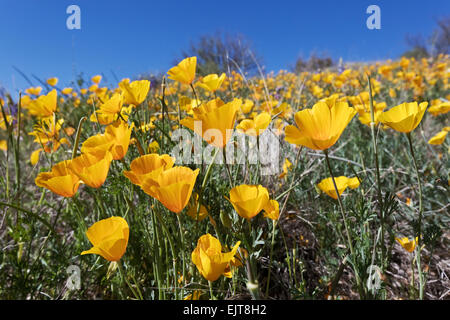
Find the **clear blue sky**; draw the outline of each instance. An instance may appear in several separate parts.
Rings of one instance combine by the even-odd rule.
[[[196,40],[200,35],[220,30],[224,32],[241,33],[251,40],[256,51],[262,56],[267,71],[285,69],[294,64],[299,54],[307,58],[312,51],[326,52],[336,60],[341,57],[346,61],[363,61],[396,58],[406,49],[405,35],[409,33],[428,36],[436,26],[436,19],[450,14],[450,0],[402,0],[378,1],[374,0],[318,1],[281,0],[271,1],[230,0],[224,1],[210,0],[206,1],[98,0],[16,0],[0,0],[0,85],[14,91],[28,87],[21,75],[12,68],[16,66],[27,74],[38,85],[31,75],[35,75],[43,79],[53,76],[60,77],[59,88],[70,84],[75,73],[83,72],[88,77],[102,72],[106,79],[115,84],[112,71],[120,78],[133,77],[144,72],[166,72],[172,65],[173,60],[180,55],[181,50],[188,47],[191,40]],[[81,9],[81,30],[67,30],[66,25],[66,8],[71,4],[77,4]],[[366,7],[376,3],[381,9],[381,30],[370,30],[366,28]]]

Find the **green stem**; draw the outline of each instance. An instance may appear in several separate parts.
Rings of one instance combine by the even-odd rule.
[[[143,300],[141,295],[140,297],[129,282],[127,278],[126,279],[126,275],[121,264],[121,262],[117,262],[117,263],[120,273],[122,281],[122,285],[124,280],[132,292],[136,299],[137,299]]]
[[[210,299],[212,300],[216,300],[216,299],[213,294],[212,281],[208,281],[210,293]]]
[[[415,287],[414,267],[414,260],[416,259],[412,258],[411,261],[411,284],[410,282],[411,288],[413,292]],[[412,296],[414,300],[415,294],[412,295]]]
[[[226,169],[230,184],[230,187],[233,188],[234,186],[234,185],[230,169],[227,162],[226,153],[226,147],[225,145],[222,149],[223,153],[223,159]]]
[[[280,232],[281,236],[282,236],[283,242],[285,248],[286,254],[286,260],[288,264],[288,269],[290,282],[292,282],[293,281],[292,276],[291,266],[290,261],[290,256],[286,240],[281,226],[281,224],[279,228]]]
[[[183,236],[183,231],[179,214],[177,214],[176,213],[178,222],[180,235],[181,239],[181,246],[183,246],[185,245],[184,234]],[[186,279],[185,278],[185,267],[186,263],[185,258],[185,254],[184,250],[181,250],[182,256],[182,276],[183,282],[181,283],[185,283]],[[181,297],[185,296],[184,295],[184,284],[181,289]]]
[[[78,125],[76,137],[73,149],[72,155],[72,159],[74,159],[75,158],[77,154],[78,146],[81,134],[81,130],[83,122],[87,120],[87,117],[82,117],[80,120]]]
[[[20,137],[21,121],[22,123],[21,116],[21,98],[22,94],[20,91],[19,95],[19,99],[17,115],[18,119],[17,126],[17,138],[15,148],[15,163],[16,183],[16,188],[17,192],[19,191],[20,187],[20,174],[19,155]]]
[[[246,235],[244,231],[241,238],[244,240],[245,247],[247,248],[248,256],[246,260],[246,267],[248,280],[247,284],[247,288],[250,292],[254,300],[258,300],[260,297],[259,289],[259,285],[255,276],[254,275],[254,269],[253,260],[251,259],[252,255],[252,250],[253,248]],[[248,225],[248,236],[252,235],[252,228],[250,220],[245,219]],[[240,251],[241,257],[244,257],[243,253]],[[243,232],[243,227],[242,230]]]
[[[267,299],[268,298],[269,288],[271,272],[271,267],[272,261],[273,251],[275,236],[275,231],[277,223],[277,221],[275,220],[271,221],[273,222],[272,233],[271,246],[269,258],[268,276],[267,279],[266,291],[265,295]]]
[[[31,211],[25,209],[15,204],[8,203],[0,201],[0,206],[4,206],[9,207],[16,209],[16,210],[24,213],[28,216],[32,217],[38,220],[42,223],[55,235],[57,235],[57,233],[54,229],[50,223],[49,223],[43,218],[39,215]]]
[[[408,139],[411,155],[412,155],[415,172],[417,177],[419,193],[419,213],[417,229],[418,244],[417,245],[417,265],[419,276],[419,287],[420,285],[419,296],[420,300],[423,300],[423,296],[425,284],[423,280],[423,277],[421,263],[421,251],[422,247],[421,230],[423,210],[422,201],[422,195],[423,197],[420,175],[418,168],[411,137],[411,133],[406,133]]]
[[[165,291],[162,290],[162,283],[163,279],[162,270],[162,263],[161,259],[162,255],[162,242],[160,239],[160,230],[156,222],[156,214],[153,209],[152,211],[152,215],[151,215],[153,227],[154,235],[153,242],[154,254],[156,257],[156,263],[158,282],[158,294],[159,300],[161,300],[165,298]]]
[[[205,174],[204,178],[202,182],[201,188],[198,195],[197,210],[196,218],[197,224],[198,226],[198,217],[199,215],[202,202],[203,193],[210,175],[212,166],[214,163],[216,158],[219,151],[219,148],[217,148],[213,156],[211,163],[209,164]]]
[[[196,91],[192,83],[191,82],[190,86],[194,94],[195,100],[196,98],[196,102],[197,104],[199,100],[198,99]],[[198,105],[197,106],[198,108]]]
[[[378,204],[380,209],[381,229],[381,239],[380,243],[381,249],[381,255],[382,273],[385,269],[385,260],[386,252],[384,236],[385,236],[385,219],[382,200],[381,185],[378,157],[378,151],[376,139],[376,134],[375,129],[376,125],[374,117],[374,110],[372,92],[370,77],[371,76],[367,75],[368,79],[369,89],[370,107],[371,121],[370,126],[371,130],[372,142],[374,152],[376,171],[377,194],[378,200]]]
[[[172,255],[174,272],[174,281],[175,299],[178,299],[177,273],[176,254],[175,248],[172,237],[167,228],[160,214],[157,210],[152,210],[155,212],[161,226],[166,234],[166,238],[168,239],[171,251],[172,251]]]
[[[340,208],[346,233],[348,245],[352,256],[352,260],[356,259],[352,242],[347,222],[347,220],[344,207],[340,196],[330,164],[328,154],[328,150],[324,150],[325,157],[329,172],[331,176],[336,194],[337,194],[338,201]],[[358,289],[361,297],[362,293],[360,279],[355,264],[353,264],[354,266],[355,277],[357,282]]]

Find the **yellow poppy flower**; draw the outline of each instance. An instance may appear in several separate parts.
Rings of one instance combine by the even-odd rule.
[[[263,112],[258,115],[252,120],[250,119],[246,119],[242,120],[236,128],[238,130],[243,132],[248,135],[254,136],[258,136],[264,132],[264,131],[269,125],[271,121],[271,117],[269,113],[265,112]]]
[[[6,124],[5,121],[5,117],[4,119],[3,114],[0,114],[0,129],[5,130],[6,130],[6,125],[7,123],[10,127],[11,126],[13,121],[13,117],[12,117],[8,114],[6,114]]]
[[[233,101],[226,104],[219,98],[217,98],[199,106],[199,107],[193,109],[193,118],[189,117],[181,120],[181,124],[189,128],[202,137],[208,143],[216,147],[223,148],[231,137],[235,122],[237,112],[242,102],[240,99],[234,99]],[[201,126],[196,126],[195,121],[201,122]]]
[[[216,74],[210,74],[204,77],[197,85],[201,87],[208,91],[214,92],[218,90],[221,86],[226,77],[225,73],[222,73],[220,77]]]
[[[269,201],[269,195],[268,190],[264,187],[260,185],[239,185],[230,190],[230,196],[229,200],[238,214],[242,217],[249,220],[256,216],[259,212],[265,208]]]
[[[98,149],[96,150],[92,150],[91,153],[85,153],[73,159],[68,166],[71,171],[76,175],[87,185],[93,188],[97,188],[101,187],[104,183],[107,177],[112,159],[112,154],[108,151]]]
[[[30,95],[33,95],[38,96],[42,90],[42,87],[38,86],[36,87],[31,87],[25,90],[25,94],[26,93]]]
[[[97,84],[94,84],[89,87],[89,91],[94,93],[95,92],[99,89]]]
[[[274,220],[278,220],[280,212],[279,211],[279,205],[278,201],[274,200],[269,200],[266,205],[263,209],[264,210],[263,213],[264,217],[270,218],[270,219]]]
[[[5,140],[0,140],[0,150],[7,151],[7,141]]]
[[[73,88],[67,87],[65,89],[64,87],[61,91],[62,94],[67,95],[71,94],[73,90]]]
[[[160,148],[160,147],[157,141],[155,141],[157,140],[153,141],[148,145],[148,149],[147,147],[149,153],[156,153]]]
[[[434,105],[430,106],[428,109],[429,112],[434,116],[439,116],[437,115],[448,113],[450,110],[450,102],[444,102]]]
[[[404,237],[400,238],[396,237],[396,241],[407,251],[411,253],[412,252],[413,252],[418,242],[418,238],[417,236],[414,240],[410,240],[406,237]]]
[[[204,293],[200,290],[194,290],[193,293],[190,294],[186,296],[183,300],[200,300],[200,299],[203,294]]]
[[[39,173],[35,180],[35,184],[40,187],[44,187],[57,194],[64,197],[72,197],[77,191],[80,183],[80,179],[74,174],[72,172],[69,168],[71,160],[66,160],[56,164],[52,167],[51,172],[43,172]]]
[[[98,121],[101,124],[105,125],[109,124],[115,120],[117,114],[121,112],[123,104],[123,94],[115,93],[107,100],[99,106],[99,110],[96,111],[94,115],[93,113],[90,118],[91,121],[96,122]]]
[[[286,158],[283,165],[283,171],[279,176],[280,179],[283,179],[287,174],[289,170],[292,166],[292,163],[288,160],[290,159]]]
[[[98,85],[100,82],[102,78],[102,76],[100,75],[96,75],[92,77],[91,80],[92,82]]]
[[[443,143],[444,142],[448,132],[449,131],[443,130],[441,131],[431,138],[429,139],[428,143],[434,145],[439,145]]]
[[[52,116],[56,110],[57,106],[57,94],[55,89],[52,89],[47,95],[43,95],[34,100],[30,101],[27,107],[30,113],[35,116],[42,118],[46,118]]]
[[[64,120],[60,118],[57,122],[56,117],[46,118],[42,120],[34,127],[34,131],[27,134],[35,136],[34,142],[38,143],[43,147],[44,151],[48,153],[57,151],[57,150],[61,144],[70,144],[68,140],[65,138],[60,139],[59,130],[60,132]],[[65,133],[69,135],[70,131],[68,128],[69,132]]]
[[[360,114],[359,118],[358,118],[361,123],[365,125],[370,126],[371,120],[371,116],[370,112],[367,112]],[[380,122],[379,120],[379,116],[384,112],[380,110],[374,112],[374,117],[375,125],[376,125]]]
[[[292,113],[292,109],[290,105],[288,103],[284,102],[277,107],[273,109],[272,108],[271,114],[274,115],[278,115],[279,118],[286,118]]]
[[[119,160],[125,157],[129,147],[131,134],[134,124],[130,126],[124,121],[119,120],[108,126],[105,130],[105,136],[113,142],[113,146],[111,150],[112,155],[114,160]]]
[[[139,81],[134,81],[130,83],[125,81],[120,82],[119,87],[121,88],[124,98],[124,104],[131,104],[137,106],[141,104],[146,98],[150,87],[150,81],[146,80],[141,80]]]
[[[357,177],[352,178],[348,178],[344,176],[340,176],[335,178],[336,187],[337,187],[340,196],[343,192],[344,192],[347,187],[349,187],[353,189],[357,188],[360,184],[360,183]],[[321,191],[325,192],[326,194],[335,199],[338,199],[338,197],[335,190],[333,182],[331,177],[324,179],[318,184],[317,185]]]
[[[174,167],[160,173],[155,181],[151,178],[146,178],[142,184],[141,187],[145,192],[159,201],[169,210],[176,213],[180,213],[185,208],[188,203],[200,169],[193,170],[187,167]]]
[[[176,66],[172,68],[168,71],[169,76],[168,78],[179,82],[185,84],[189,85],[193,82],[195,78],[197,58],[196,56],[192,57],[188,57],[183,60]]]
[[[241,111],[245,114],[249,113],[252,109],[254,105],[254,102],[248,99],[245,99],[245,100],[241,107]]]
[[[179,99],[179,101],[180,109],[184,111],[190,115],[194,114],[193,113],[192,109],[199,106],[201,103],[201,101],[197,99],[192,99],[186,96],[181,96]]]
[[[397,93],[395,89],[394,88],[390,88],[389,91],[389,95],[391,98],[395,98],[397,97]]]
[[[49,84],[51,86],[55,86],[58,82],[58,78],[56,77],[52,77],[54,78],[50,78],[46,80],[47,84]]]
[[[121,259],[126,250],[129,237],[129,227],[125,219],[121,217],[114,216],[109,218],[101,220],[95,223],[86,231],[86,235],[93,246],[91,249],[82,252],[81,255],[90,254],[97,254],[109,261],[117,261]]]
[[[98,150],[102,150],[104,152],[111,152],[112,147],[115,141],[111,141],[105,134],[98,134],[93,136],[92,136],[85,140],[82,144],[81,149],[81,153],[85,154],[86,153],[94,153],[98,151]]]
[[[348,106],[347,102],[334,101],[334,105],[330,108],[327,103],[321,101],[316,104],[310,109],[301,110],[295,114],[295,121],[298,127],[291,125],[287,126],[285,130],[286,135],[285,140],[290,143],[305,146],[311,149],[318,150],[326,150],[335,144],[348,124],[356,113],[354,109]]]
[[[33,152],[32,153],[30,157],[30,162],[33,166],[37,164],[39,160],[39,158],[40,152],[44,150],[43,148],[40,148],[38,149]]]
[[[198,241],[197,246],[192,253],[191,256],[192,261],[196,266],[202,276],[209,281],[215,281],[223,274],[238,250],[241,241],[237,242],[230,252],[224,253],[222,251],[222,246],[218,239],[209,234],[207,234],[200,237]]]
[[[130,143],[131,133],[133,126],[129,126],[126,122],[119,120],[108,126],[107,126],[104,134],[98,134],[89,138],[82,144],[81,151],[83,153],[90,153],[94,150],[100,149],[106,151],[110,151],[114,160],[119,160],[123,158],[126,154]]]
[[[406,102],[394,107],[387,111],[382,113],[378,118],[380,122],[399,132],[408,133],[415,129],[418,125],[422,119],[427,107],[428,102],[423,102],[418,105],[418,102],[406,103]]]
[[[141,185],[148,178],[156,180],[161,172],[169,169],[173,167],[175,160],[174,158],[166,154],[162,155],[156,154],[149,154],[142,156],[135,159],[131,162],[129,171],[125,170],[123,173],[132,183],[136,185]]]
[[[321,98],[320,102],[323,102],[327,104],[327,105],[330,109],[336,105],[336,103],[339,99],[340,94],[334,94],[330,96],[322,99]]]

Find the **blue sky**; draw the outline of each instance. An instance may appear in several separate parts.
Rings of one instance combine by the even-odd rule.
[[[106,80],[115,85],[113,71],[118,78],[133,77],[144,72],[166,72],[183,49],[187,48],[191,40],[196,40],[200,35],[217,31],[244,34],[253,44],[254,49],[262,56],[266,71],[284,69],[294,64],[298,56],[308,57],[312,51],[326,52],[336,60],[341,57],[346,61],[366,61],[396,58],[406,49],[405,34],[430,35],[435,26],[435,20],[450,13],[450,0],[422,0],[368,1],[362,0],[330,1],[260,1],[241,0],[213,1],[159,1],[129,0],[125,1],[103,0],[67,0],[12,1],[0,0],[0,85],[13,92],[28,87],[27,83],[13,67],[19,68],[38,86],[32,75],[45,79],[56,75],[60,80],[58,87],[69,86],[75,74],[82,72],[88,77],[102,72]],[[67,30],[66,25],[66,7],[76,3],[81,9],[81,30]],[[381,8],[381,30],[369,30],[366,26],[366,8],[373,3]]]

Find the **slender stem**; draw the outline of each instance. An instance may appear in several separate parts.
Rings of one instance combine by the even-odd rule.
[[[136,147],[141,157],[142,156],[146,154],[146,153],[140,142],[140,141],[136,132],[138,130],[134,127],[132,130],[132,135],[135,139],[136,143]]]
[[[15,148],[15,163],[16,183],[16,187],[17,193],[20,189],[20,170],[19,159],[19,155],[20,149],[19,151],[20,143],[20,133],[22,120],[21,119],[21,111],[22,113],[21,100],[22,94],[20,91],[19,95],[19,99],[17,115],[17,138]],[[18,204],[20,205],[20,201]]]
[[[234,186],[234,185],[230,169],[227,162],[226,153],[226,149],[225,145],[222,149],[223,153],[223,159],[226,169],[230,184],[230,187],[233,188]]]
[[[251,220],[243,219],[247,221],[248,229],[248,234],[245,233],[242,225],[242,234],[241,238],[242,238],[247,249],[248,256],[245,260],[246,264],[247,278],[248,276],[247,288],[250,292],[252,296],[255,300],[258,300],[260,296],[259,290],[259,286],[257,280],[254,275],[253,260],[251,259],[252,255],[252,247],[247,236],[251,236],[252,232]],[[242,252],[239,248],[241,257],[245,257]]]
[[[273,220],[272,235],[271,246],[269,258],[268,276],[267,279],[266,291],[265,295],[267,299],[268,298],[269,288],[271,272],[271,267],[272,261],[273,251],[275,236],[275,231],[277,223],[277,220]]]
[[[49,228],[49,230],[53,232],[54,235],[57,235],[57,233],[54,229],[53,226],[42,217],[40,215],[33,212],[25,209],[17,205],[12,203],[8,203],[1,201],[0,202],[0,206],[4,206],[9,207],[16,209],[16,210],[24,213],[28,216],[32,217],[38,220],[42,223]]]
[[[76,156],[81,133],[81,130],[83,122],[87,120],[87,116],[86,118],[85,116],[81,118],[78,125],[76,137],[75,142],[73,148],[72,154],[72,158],[73,160]]]
[[[161,85],[162,93],[162,98],[160,99],[162,115],[162,125],[163,129],[162,132],[165,133],[166,133],[164,129],[165,125],[165,117],[164,112],[166,111],[165,96],[166,83],[166,79],[167,78],[163,77]],[[164,148],[164,141],[165,141],[164,137],[161,137],[161,144],[163,150]],[[169,137],[169,141],[171,140]],[[170,124],[170,121],[169,119],[169,123]],[[169,127],[171,126],[169,125]]]
[[[120,273],[122,281],[122,284],[124,280],[132,292],[133,294],[136,298],[137,299],[143,300],[141,295],[141,298],[136,292],[126,277],[126,275],[121,264],[121,262],[117,262],[117,263]]]
[[[413,160],[414,167],[418,182],[419,196],[419,214],[417,228],[417,234],[418,239],[417,248],[417,265],[419,276],[419,287],[420,285],[419,296],[420,300],[423,300],[423,296],[425,283],[424,284],[421,263],[421,254],[422,244],[421,233],[422,216],[423,212],[422,199],[422,195],[423,197],[420,175],[418,168],[411,137],[411,133],[406,133],[408,139],[410,150]]]
[[[101,198],[101,192],[100,188],[95,188],[93,191],[95,200],[97,205],[99,208],[99,212],[101,212],[103,216],[103,217],[107,217],[107,214],[106,209],[103,202]]]
[[[136,279],[132,273],[131,276],[136,287],[138,295],[139,295],[139,299],[142,300],[144,300],[140,289],[137,281],[136,280]]]
[[[210,299],[212,300],[216,300],[216,299],[213,294],[212,281],[208,281],[210,293]]]
[[[303,146],[301,146],[298,150],[296,157],[295,164],[293,170],[294,170],[290,186],[288,189],[278,196],[277,196],[276,200],[280,199],[286,194],[287,194],[282,207],[280,211],[280,215],[279,220],[280,218],[284,212],[291,192],[297,185],[294,185],[296,177],[298,162],[299,164],[299,157],[301,152],[303,148]]]
[[[199,215],[202,202],[203,193],[210,175],[212,166],[214,163],[216,158],[219,151],[219,148],[217,148],[213,156],[212,160],[208,166],[204,178],[202,182],[201,188],[199,192],[198,197],[197,208],[196,221],[198,221],[198,217]]]
[[[184,236],[180,218],[179,214],[177,214],[176,213],[178,222],[180,235],[181,239],[181,244],[182,246],[185,245]],[[185,276],[185,254],[184,250],[181,250],[182,256],[182,283],[186,281]],[[185,296],[184,295],[184,284],[181,289],[181,297]]]
[[[46,193],[46,189],[44,188],[42,188],[42,191],[41,196],[38,202],[38,207],[41,207],[44,197],[45,193]]]
[[[345,266],[347,261],[348,256],[345,256],[342,260],[342,261],[336,274],[332,282],[331,283],[331,287],[329,293],[329,297],[331,297],[331,299],[334,299],[335,292],[340,279],[341,278],[344,271]]]
[[[412,291],[414,290],[415,286],[415,281],[414,272],[415,274],[414,267],[414,260],[416,259],[412,258],[411,261],[411,283],[410,283]],[[413,299],[415,295],[414,293],[413,297]]]
[[[196,98],[196,102],[197,104],[199,100],[198,99],[196,91],[192,83],[191,82],[190,86],[194,94],[195,100]],[[198,105],[197,106],[198,108]]]
[[[367,75],[369,88],[370,108],[371,120],[370,124],[372,139],[372,143],[374,152],[376,171],[377,195],[378,199],[378,203],[380,211],[381,227],[381,239],[380,243],[381,249],[381,257],[382,273],[385,269],[385,261],[384,261],[386,254],[385,249],[386,251],[384,238],[385,234],[385,217],[383,208],[380,175],[378,157],[378,151],[376,138],[376,134],[375,130],[376,124],[374,116],[374,110],[372,92],[370,77],[371,76]]]
[[[352,256],[353,261],[356,258],[348,226],[345,211],[335,180],[334,176],[332,172],[331,166],[329,161],[328,152],[327,150],[324,150],[325,157],[329,172],[331,176],[336,194],[337,194],[338,201],[340,208],[346,233],[348,245]],[[357,283],[357,285],[361,295],[362,291],[361,288],[359,275],[355,266],[354,267],[355,276]]]
[[[286,254],[287,258],[286,258],[288,265],[288,269],[290,282],[292,282],[292,274],[290,260],[290,256],[286,241],[283,230],[282,229],[281,224],[279,228],[283,241],[286,252]]]
[[[174,272],[174,281],[175,295],[175,299],[178,299],[177,274],[176,253],[175,248],[172,237],[167,228],[158,210],[153,210],[156,214],[156,216],[165,233],[166,233],[166,238],[164,239],[168,239],[171,251],[172,251],[172,255]]]
[[[156,222],[156,214],[153,209],[152,211],[152,215],[151,215],[154,233],[153,244],[154,249],[154,253],[156,257],[156,262],[158,282],[158,292],[159,300],[165,299],[165,291],[162,290],[162,283],[163,279],[162,272],[162,259],[161,261],[162,253],[162,242],[160,239],[160,230],[158,225]]]

